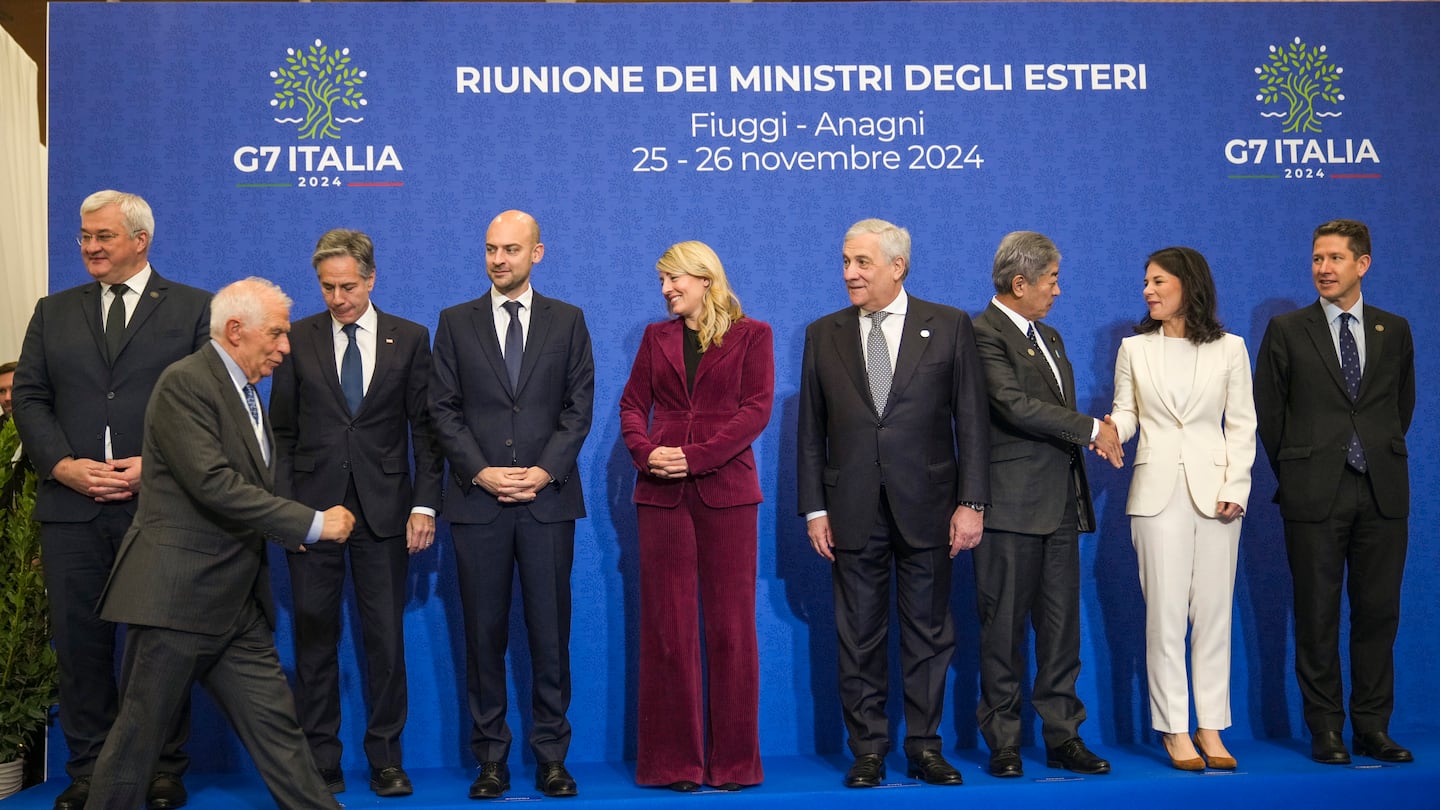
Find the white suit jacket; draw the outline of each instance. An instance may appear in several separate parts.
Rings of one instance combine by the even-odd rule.
[[[1251,470],[1256,450],[1256,419],[1249,360],[1243,339],[1231,333],[1198,348],[1193,389],[1183,410],[1171,398],[1166,380],[1162,331],[1124,338],[1117,356],[1112,415],[1123,443],[1139,431],[1140,437],[1134,456],[1134,470],[1126,511],[1130,516],[1153,516],[1167,506],[1175,486],[1175,478],[1183,464],[1189,493],[1198,511],[1214,518],[1218,502],[1230,502],[1246,508],[1251,485]]]

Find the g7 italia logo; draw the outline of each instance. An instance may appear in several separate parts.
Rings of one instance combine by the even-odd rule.
[[[268,72],[273,94],[269,101],[274,123],[295,127],[297,143],[285,145],[240,146],[233,154],[233,167],[246,175],[258,175],[236,185],[255,188],[278,187],[323,188],[402,186],[398,179],[373,179],[364,176],[405,170],[392,145],[325,143],[342,140],[342,128],[364,122],[360,113],[371,104],[363,88],[370,74],[356,64],[349,47],[330,47],[317,37],[309,47],[286,47],[283,63]],[[290,178],[272,176],[286,173]]]
[[[1229,165],[1253,167],[1254,173],[1228,175],[1233,179],[1379,179],[1378,166],[1380,159],[1370,138],[1342,137],[1315,138],[1304,135],[1319,134],[1344,114],[1336,108],[1347,99],[1341,86],[1344,69],[1333,61],[1327,45],[1309,45],[1296,35],[1288,44],[1270,45],[1266,57],[1252,70],[1258,85],[1253,98],[1261,107],[1259,118],[1277,120],[1283,137],[1234,138],[1225,143],[1224,154]],[[1347,168],[1359,164],[1375,164],[1362,174]]]

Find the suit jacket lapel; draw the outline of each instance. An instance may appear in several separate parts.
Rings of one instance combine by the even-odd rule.
[[[1368,384],[1383,355],[1386,334],[1385,330],[1386,326],[1380,313],[1370,307],[1366,306],[1363,313],[1366,325],[1364,338],[1366,349],[1366,355],[1357,401],[1368,389]]]
[[[517,396],[519,392],[523,391],[534,369],[548,337],[551,321],[549,314],[550,301],[537,293],[533,293],[531,303],[532,308],[528,330],[526,335],[518,386],[513,394]],[[504,371],[503,356],[499,367]],[[508,374],[505,374],[507,381],[508,386]]]
[[[152,269],[151,277],[146,289],[139,291],[139,300],[134,312],[130,316],[122,339],[120,354],[122,354],[131,339],[151,315],[155,312],[166,297],[169,282]]]
[[[1201,406],[1205,393],[1218,372],[1225,364],[1221,339],[1197,346],[1195,375],[1191,395],[1182,415],[1187,416]]]
[[[832,319],[832,337],[833,347],[843,367],[855,386],[862,400],[873,405],[868,382],[868,377],[861,352],[859,336],[859,308],[852,306]]]
[[[1171,396],[1170,387],[1166,384],[1167,370],[1164,360],[1164,335],[1160,328],[1146,335],[1142,341],[1144,362],[1148,368],[1148,373],[1144,375],[1147,379],[1154,399],[1159,402],[1174,420],[1179,421],[1180,417],[1179,408]]]
[[[379,390],[386,379],[395,369],[395,359],[398,348],[396,341],[398,328],[391,316],[378,310],[377,306],[376,311],[377,316],[374,366],[369,386],[366,392],[365,401],[370,400],[370,393]]]
[[[684,355],[684,332],[683,321],[676,319],[665,323],[658,332],[658,347],[662,356],[678,378],[677,390],[686,391]],[[701,368],[705,365],[702,355]],[[697,368],[697,383],[699,373]]]
[[[1041,342],[1056,362],[1054,370],[1040,351],[1035,351],[1031,358],[1036,369],[1050,385],[1052,392],[1056,394],[1060,403],[1064,404],[1067,400],[1068,392],[1062,388],[1062,382],[1056,377],[1057,371],[1063,376],[1065,372],[1064,360],[1059,349],[1059,341],[1054,330],[1042,323],[1035,321],[1037,336],[1037,342]],[[1027,337],[1021,333],[1020,338],[1026,349],[1031,348]]]
[[[210,353],[207,357],[211,371],[219,386],[220,400],[232,424],[242,427],[247,439],[245,443],[250,455],[255,474],[269,486],[273,481],[273,474],[265,461],[264,454],[257,441],[248,409],[236,388],[228,370],[213,345],[207,343],[201,350]],[[266,410],[261,402],[260,407],[264,432],[273,456],[274,443]]]
[[[348,413],[348,405],[339,379],[335,349],[335,336],[333,330],[333,319],[327,314],[313,321],[312,326],[315,331],[312,342],[315,362],[325,380],[334,400],[340,407],[342,413]]]
[[[694,390],[699,390],[702,379],[733,350],[737,341],[735,325],[733,322],[731,328],[720,345],[713,345],[702,354],[695,373]],[[679,343],[680,349],[680,367],[682,383],[684,379],[683,340]]]
[[[1332,379],[1346,397],[1349,398],[1349,391],[1342,374],[1333,338],[1322,305],[1318,301],[1308,309],[1305,321],[1305,330]],[[1367,353],[1370,346],[1367,341]]]
[[[911,296],[907,313],[902,326],[902,336],[893,373],[892,385],[886,408],[900,397],[912,379],[930,342],[931,331],[930,326],[935,313],[921,301]]]
[[[103,304],[103,290],[100,283],[96,282],[86,287],[82,301],[82,310],[85,322],[89,328],[97,350],[103,364],[108,359],[108,348],[105,341],[101,311]]]
[[[475,336],[482,353],[490,365],[504,391],[510,391],[509,379],[502,352],[496,333],[496,327],[492,304],[491,293],[487,293],[473,302],[472,325],[475,331]],[[532,328],[534,323],[534,318],[532,312]]]

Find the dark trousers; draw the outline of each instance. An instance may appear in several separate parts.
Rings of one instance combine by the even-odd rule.
[[[118,715],[96,766],[87,808],[98,810],[135,810],[143,805],[153,769],[170,723],[187,701],[192,683],[199,682],[211,695],[232,724],[264,780],[277,807],[287,810],[335,809],[338,805],[320,778],[296,717],[288,683],[279,664],[272,633],[257,605],[250,600],[228,632],[213,636],[152,627],[131,626],[128,631],[124,661],[125,683]]]
[[[1059,527],[1047,536],[986,530],[980,545],[972,551],[981,631],[980,646],[981,695],[977,708],[977,724],[991,749],[1021,745],[1022,679],[1027,672],[1024,646],[1027,617],[1034,631],[1036,673],[1030,700],[1042,721],[1042,737],[1050,749],[1074,737],[1087,714],[1075,690],[1080,667],[1080,573],[1079,546],[1073,483]]]
[[[886,710],[888,691],[888,640],[891,582],[893,566],[899,624],[906,732],[904,747],[907,756],[942,748],[938,730],[942,713],[946,677],[955,647],[955,632],[949,604],[952,574],[947,538],[937,538],[942,544],[933,548],[914,548],[904,541],[882,492],[881,507],[865,545],[857,550],[836,549],[832,570],[838,642],[839,695],[853,755],[872,753],[885,754],[890,748]]]
[[[566,715],[571,699],[569,644],[571,617],[570,579],[574,550],[574,522],[539,523],[525,505],[506,507],[493,523],[451,525],[466,629],[468,704],[472,720],[471,751],[479,762],[507,760],[513,735],[507,725],[506,658],[513,574],[518,567],[532,667],[532,731],[529,741],[538,763],[565,760],[572,732]]]
[[[40,535],[52,633],[59,666],[59,718],[70,755],[65,769],[71,778],[91,775],[118,711],[118,692],[115,676],[117,657],[117,625],[100,618],[96,609],[121,542],[132,520],[123,504],[107,504],[92,521],[80,523],[42,523]],[[187,770],[189,759],[182,749],[189,734],[189,702],[187,697],[159,757],[158,770],[181,775]]]
[[[1350,609],[1351,723],[1355,733],[1387,731],[1394,700],[1393,644],[1398,630],[1401,585],[1408,542],[1408,519],[1383,517],[1377,510],[1368,477],[1347,467],[1328,517],[1316,522],[1285,521],[1286,544],[1294,588],[1296,668],[1308,728],[1313,733],[1344,730],[1345,707],[1339,650],[1341,583],[1347,584]]]
[[[405,537],[376,538],[365,519],[351,484],[344,504],[358,517],[347,543],[315,543],[304,552],[287,553],[295,614],[296,704],[318,768],[340,769],[342,746],[338,736],[341,722],[340,683],[337,649],[341,634],[341,606],[347,556],[360,620],[368,714],[363,746],[371,768],[402,767],[401,735],[407,718],[408,704],[403,628],[408,555]]]
[[[764,780],[758,743],[759,673],[755,610],[757,538],[757,505],[713,509],[704,504],[692,482],[686,482],[681,504],[674,509],[637,505],[640,560],[640,598],[641,604],[636,782],[643,785],[667,785],[681,780],[714,785],[729,783],[754,786]],[[701,635],[703,615],[703,669]]]

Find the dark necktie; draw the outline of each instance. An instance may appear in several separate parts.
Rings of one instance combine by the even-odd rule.
[[[363,400],[363,365],[356,337],[357,323],[342,325],[342,330],[347,337],[348,342],[341,359],[341,386],[349,409],[352,416],[357,413]]]
[[[1033,322],[1027,322],[1027,331],[1026,335],[1029,341],[1036,353],[1050,370],[1053,377],[1061,388],[1061,401],[1064,402],[1064,397],[1063,386],[1055,372],[1058,370],[1051,366],[1048,356],[1044,353],[1039,344]]]
[[[1358,396],[1362,376],[1357,343],[1350,327],[1350,322],[1354,317],[1348,313],[1341,313],[1340,318],[1339,340],[1342,375],[1347,386],[1350,399],[1354,401]],[[1359,472],[1364,473],[1368,467],[1364,449],[1356,432],[1352,430],[1347,453],[1347,464]]]
[[[124,295],[129,289],[124,283],[112,285],[110,289],[113,295],[105,323],[105,331],[106,343],[109,360],[112,366],[117,358],[123,344],[126,326],[126,317],[124,301]]]
[[[887,341],[882,329],[882,323],[890,314],[882,310],[866,315],[873,321],[867,337],[866,348],[866,369],[874,405],[877,415],[883,414],[892,385],[893,376]]]
[[[503,307],[509,314],[509,323],[507,327],[504,348],[504,357],[512,392],[518,389],[523,351],[523,332],[519,317],[519,313],[522,305],[519,301],[511,300],[503,303]]]

